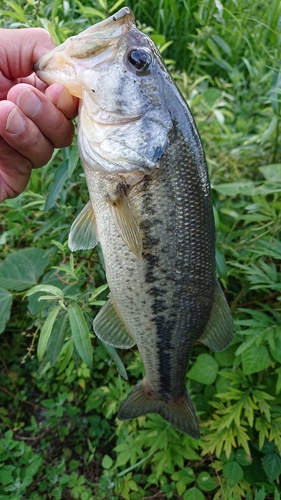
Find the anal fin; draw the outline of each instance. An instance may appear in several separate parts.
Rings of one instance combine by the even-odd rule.
[[[103,342],[112,346],[116,348],[120,348],[127,349],[133,347],[136,343],[126,326],[119,315],[113,302],[111,296],[106,303],[101,309],[95,318],[93,324],[93,328],[95,333],[99,339]]]
[[[89,201],[74,221],[71,227],[68,240],[68,245],[71,251],[91,249],[97,245],[98,241],[96,223],[95,214],[92,206],[91,201]]]
[[[201,342],[208,346],[212,351],[221,351],[227,348],[233,337],[233,323],[231,314],[226,299],[218,281],[217,282],[215,288],[214,299],[213,306],[206,326],[202,335],[197,339]]]

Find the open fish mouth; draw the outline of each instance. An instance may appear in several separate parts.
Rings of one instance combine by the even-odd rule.
[[[92,69],[96,66],[106,62],[114,61],[116,55],[117,45],[120,40],[134,25],[134,16],[132,12],[128,7],[124,7],[115,14],[80,33],[67,39],[64,43],[45,54],[35,63],[34,70],[39,77],[48,84],[56,83],[60,83],[66,86],[72,94],[81,98],[81,86],[74,83],[78,79],[79,69],[83,71]]]

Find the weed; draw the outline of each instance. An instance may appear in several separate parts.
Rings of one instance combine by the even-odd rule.
[[[0,391],[2,395],[0,410],[0,499],[130,499],[150,498],[195,500],[212,499],[280,500],[281,448],[281,326],[281,268],[280,219],[281,205],[280,96],[280,2],[184,0],[139,1],[126,2],[134,10],[138,24],[161,48],[174,77],[195,116],[205,149],[212,185],[217,237],[217,269],[233,313],[236,334],[232,345],[224,352],[212,353],[200,344],[194,346],[187,384],[200,418],[201,440],[197,441],[179,433],[155,414],[124,422],[116,421],[116,411],[129,390],[124,365],[128,370],[132,384],[143,376],[140,355],[134,350],[124,353],[105,348],[92,332],[92,320],[108,296],[101,249],[70,253],[66,243],[71,223],[87,202],[88,197],[75,143],[63,151],[57,150],[48,165],[34,172],[27,192],[2,204],[1,222],[0,307],[1,357]],[[114,12],[124,2],[88,1],[16,2],[4,0],[0,18],[3,27],[44,26],[58,43]]]

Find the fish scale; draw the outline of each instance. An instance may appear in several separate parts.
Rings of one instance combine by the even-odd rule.
[[[42,57],[35,66],[38,76],[48,84],[56,82],[64,84],[72,94],[80,97],[78,143],[90,197],[89,202],[73,223],[69,237],[70,250],[93,248],[99,240],[102,248],[110,292],[108,300],[94,319],[93,326],[96,335],[104,342],[114,347],[127,349],[137,344],[145,369],[144,379],[131,391],[119,409],[118,417],[124,421],[147,413],[156,412],[181,431],[198,439],[199,431],[192,401],[186,390],[186,373],[194,342],[198,340],[214,350],[224,350],[232,339],[233,327],[228,305],[216,278],[215,265],[215,235],[210,188],[204,152],[196,126],[190,111],[170,76],[154,43],[136,28],[131,10],[125,7],[109,18],[83,32]]]

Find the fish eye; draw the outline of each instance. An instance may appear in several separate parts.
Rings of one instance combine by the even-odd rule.
[[[150,53],[143,49],[134,49],[128,54],[127,58],[130,64],[137,70],[143,72],[147,70],[151,64],[152,58]]]

